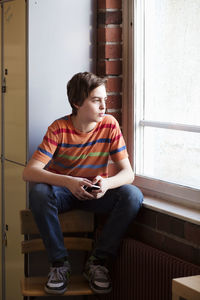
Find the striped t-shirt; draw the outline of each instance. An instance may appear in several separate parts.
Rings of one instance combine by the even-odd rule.
[[[74,128],[71,119],[70,114],[53,122],[48,128],[42,142],[34,153],[33,158],[42,162],[47,166],[44,168],[54,173],[86,178],[91,179],[98,175],[104,177],[108,177],[108,163],[110,157],[115,163],[116,162],[128,157],[128,155],[123,137],[117,121],[113,116],[109,115],[104,116],[101,122],[97,123],[94,129],[88,133],[81,132]]]

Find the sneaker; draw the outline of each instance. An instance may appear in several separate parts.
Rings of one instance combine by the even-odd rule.
[[[50,271],[48,275],[48,281],[45,286],[45,290],[47,293],[54,294],[63,294],[67,289],[67,285],[68,285],[71,272],[71,268],[69,262],[67,261],[65,261],[63,265],[60,266],[55,264],[50,268]]]
[[[108,270],[105,266],[103,261],[99,259],[94,256],[91,256],[87,262],[83,274],[85,278],[89,281],[89,285],[92,290],[96,293],[102,294],[111,292],[112,288],[112,285]]]

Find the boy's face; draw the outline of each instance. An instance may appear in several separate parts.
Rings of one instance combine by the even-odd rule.
[[[87,122],[100,122],[105,114],[106,106],[107,95],[106,90],[104,85],[102,85],[98,87],[91,91],[90,95],[84,101],[82,105],[77,107],[78,111],[78,116],[83,120]]]

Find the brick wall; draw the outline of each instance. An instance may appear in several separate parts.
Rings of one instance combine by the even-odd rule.
[[[122,82],[123,78],[122,73],[122,0],[98,0],[97,17],[98,32],[97,53],[97,74],[109,77],[107,89],[108,93],[108,112],[114,115],[121,124]],[[180,258],[195,264],[200,264],[200,226],[172,217],[166,214],[159,213],[143,207],[138,217],[130,226],[127,234],[132,237],[159,249],[167,252]],[[99,227],[104,223],[104,218],[98,219]]]
[[[180,219],[143,207],[135,221],[130,225],[129,229],[127,234],[132,237],[158,249],[162,250],[189,262],[200,265],[200,226],[196,225]]]
[[[118,120],[121,126],[121,103],[122,81],[122,30],[121,26],[122,22],[122,4],[121,0],[98,0],[97,23],[98,28],[97,57],[97,74],[108,78],[107,86],[108,100],[107,105],[107,109],[108,113],[112,114]]]

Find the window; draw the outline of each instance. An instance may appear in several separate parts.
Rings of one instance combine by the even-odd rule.
[[[132,17],[133,25],[129,16],[128,26],[129,36],[131,31],[133,38],[132,43],[128,37],[129,49],[133,53],[132,84],[128,77],[129,90],[132,95],[128,101],[133,101],[134,115],[132,121],[134,128],[132,143],[134,143],[134,165],[136,176],[136,184],[148,192],[181,201],[196,207],[200,207],[200,90],[199,86],[200,80],[200,44],[199,33],[200,21],[199,17],[200,11],[200,5],[198,0],[179,0],[175,1],[167,0],[128,0],[129,8],[133,13]]]

